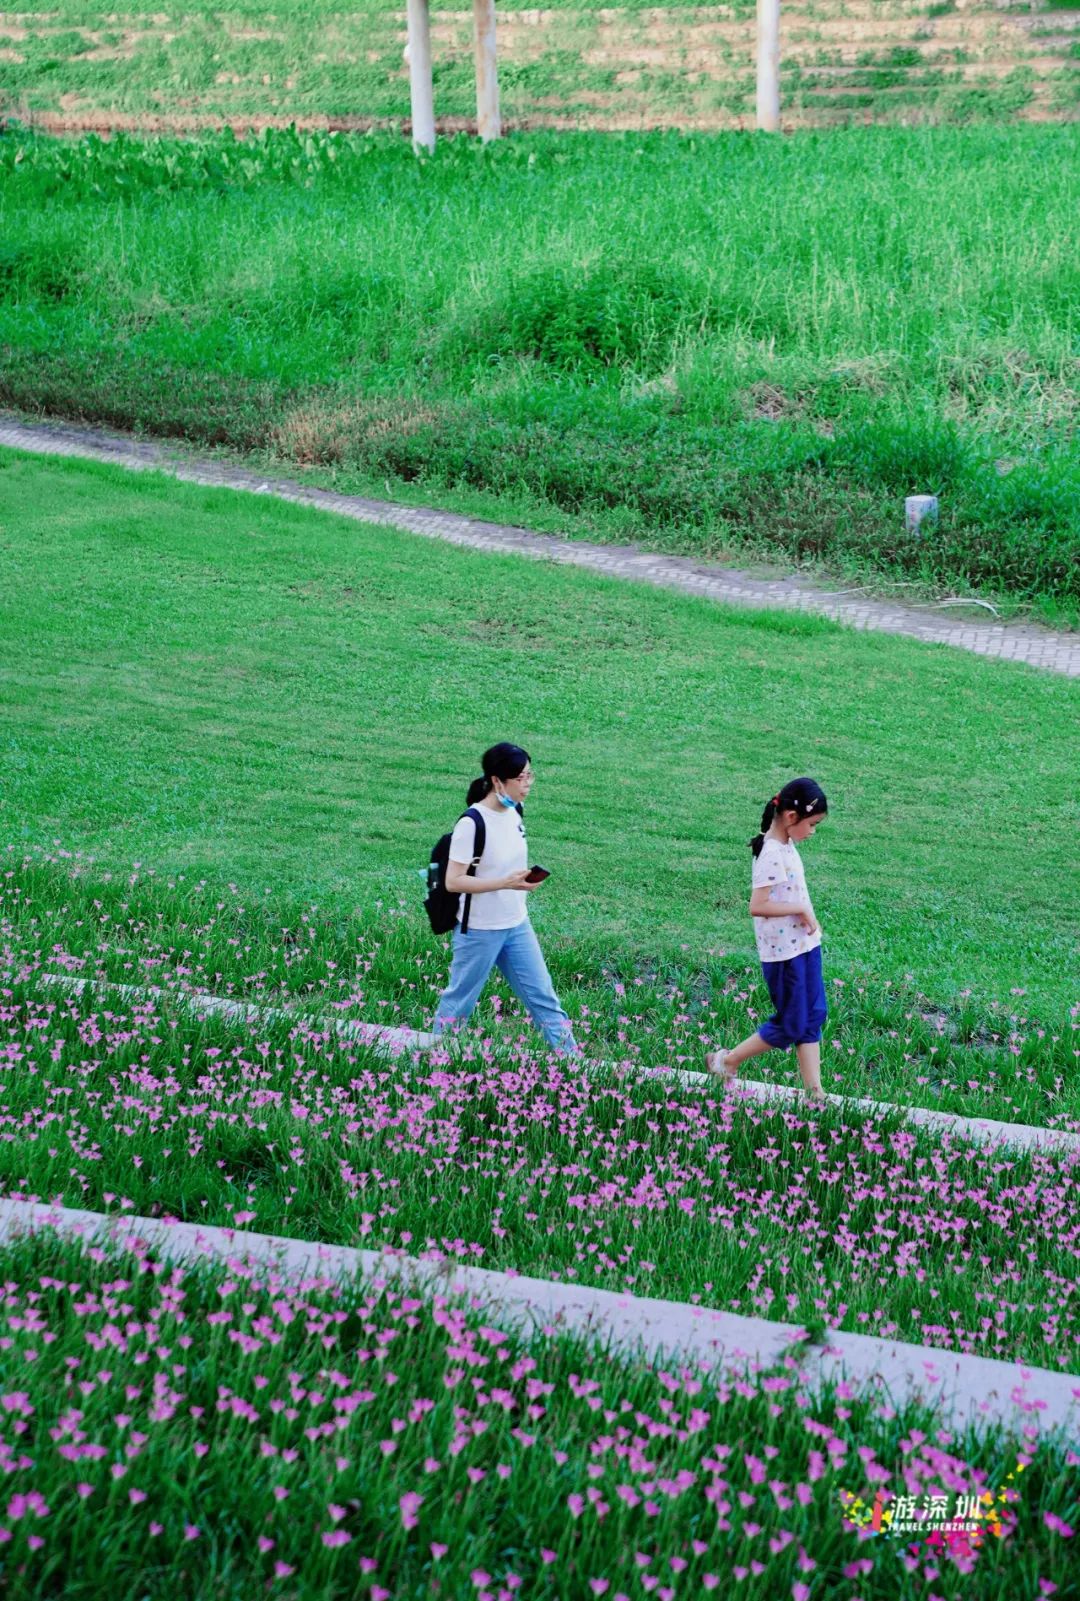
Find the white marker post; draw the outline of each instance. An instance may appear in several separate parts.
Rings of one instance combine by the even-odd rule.
[[[495,0],[474,0],[474,37],[478,133],[482,142],[488,142],[501,136],[496,55],[496,23]]]
[[[779,76],[780,40],[780,0],[757,0],[757,60],[756,123],[759,130],[780,131],[780,99]]]
[[[407,26],[408,40],[406,51],[410,75],[412,127],[413,150],[433,152],[436,140],[434,112],[428,0],[407,0]]]

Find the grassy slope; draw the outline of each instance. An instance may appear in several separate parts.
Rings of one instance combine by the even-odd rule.
[[[22,1371],[9,1425],[17,1440],[66,1440],[8,1478],[9,1492],[43,1494],[50,1516],[19,1518],[0,1561],[11,1596],[156,1601],[182,1593],[196,1601],[245,1601],[265,1588],[301,1601],[411,1594],[554,1597],[649,1595],[651,1575],[685,1593],[718,1592],[733,1564],[745,1601],[840,1588],[850,1562],[860,1562],[859,1592],[870,1601],[922,1601],[928,1586],[950,1598],[993,1593],[1072,1595],[1069,1542],[1048,1519],[1068,1518],[1075,1457],[1060,1441],[1017,1442],[997,1431],[944,1430],[931,1410],[803,1389],[800,1354],[739,1384],[671,1362],[621,1361],[567,1335],[498,1338],[480,1309],[452,1306],[440,1316],[424,1303],[351,1285],[283,1285],[267,1272],[199,1265],[173,1281],[149,1253],[108,1251],[93,1262],[71,1245],[42,1238],[2,1252],[16,1356]],[[1003,1539],[988,1539],[971,1571],[924,1545],[914,1562],[902,1538],[861,1542],[842,1516],[840,1491],[870,1499],[876,1484],[900,1493],[967,1491],[1012,1492]],[[82,1436],[105,1457],[72,1459],[73,1399]]]
[[[770,1317],[809,1327],[819,1323],[1074,1372],[1080,1352],[1080,1316],[1076,1306],[1075,1155],[973,1149],[903,1126],[898,1111],[870,1126],[859,1112],[744,1105],[719,1090],[638,1073],[630,1055],[650,1030],[625,1018],[619,1068],[582,1075],[496,1028],[448,1064],[446,1055],[394,1063],[296,1024],[196,1022],[169,1003],[68,996],[17,977],[4,1013],[10,1045],[0,1078],[0,1193],[102,1211],[115,1209],[231,1227],[238,1213],[263,1229],[297,1238],[390,1249]],[[691,1030],[675,1025],[675,1044],[700,1055]],[[664,1007],[638,1002],[651,1024],[664,1021]],[[687,1057],[676,1050],[657,1054],[667,1067]]]
[[[825,784],[834,812],[806,859],[833,973],[911,974],[941,1001],[963,990],[1003,998],[1016,986],[1060,1016],[1070,1001],[1074,935],[1062,910],[1075,805],[1069,780],[1078,691],[1068,680],[794,616],[754,615],[522,561],[476,555],[276,504],[75,463],[45,463],[5,452],[0,477],[0,626],[3,632],[3,822],[6,838],[89,850],[114,867],[137,859],[345,908],[419,894],[415,870],[456,811],[483,746],[510,733],[531,749],[540,778],[529,817],[536,850],[556,871],[532,909],[546,936],[633,957],[731,951],[754,963],[748,925],[749,834],[780,778],[810,770]]]
[[[700,553],[743,551],[1026,601],[1054,616],[1076,616],[1080,589],[1080,480],[1069,444],[1075,409],[1077,267],[1067,250],[1075,184],[1075,146],[1068,129],[861,130],[780,143],[743,138],[530,137],[487,151],[453,142],[419,166],[400,142],[280,138],[258,145],[55,146],[10,136],[0,141],[0,399],[276,455],[353,486],[483,505],[543,524]],[[902,534],[902,496],[918,489],[943,495],[943,525],[931,541]]]
[[[402,8],[386,1],[302,6],[291,0],[268,13],[249,4],[189,8],[170,18],[142,0],[118,14],[82,0],[59,0],[49,11],[17,16],[0,89],[0,104],[21,113],[58,115],[69,125],[119,126],[126,117],[191,126],[215,117],[238,124],[304,117],[356,122],[401,120],[409,111]],[[785,15],[783,84],[785,123],[845,119],[960,121],[1068,114],[1076,105],[1075,74],[1068,73],[1068,40],[1051,17],[1022,31],[988,3],[967,8],[965,32],[956,30],[952,3],[878,4],[860,28],[857,59],[842,51],[829,25],[843,17],[848,31],[862,20],[844,17],[843,6],[813,2]],[[678,2],[647,19],[643,0],[612,9],[595,0],[558,0],[553,23],[516,37],[510,25],[517,6],[500,6],[500,99],[505,119],[535,126],[561,117],[580,127],[612,117],[633,128],[674,120],[689,128],[753,123],[752,4],[739,0],[718,12]],[[469,7],[433,9],[436,104],[441,121],[473,119],[475,108]]]

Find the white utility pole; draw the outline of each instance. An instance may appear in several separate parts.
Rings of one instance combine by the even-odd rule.
[[[779,59],[780,55],[780,0],[757,0],[757,58],[756,121],[758,130],[780,131]]]
[[[410,75],[413,150],[434,151],[436,137],[434,112],[428,0],[407,0],[407,27],[408,41],[406,51]]]
[[[496,25],[495,0],[474,0],[475,58],[478,134],[483,143],[499,137],[501,133],[496,56]]]

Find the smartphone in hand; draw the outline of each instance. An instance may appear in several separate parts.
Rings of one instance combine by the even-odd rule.
[[[536,884],[543,882],[546,878],[550,876],[550,871],[540,866],[532,866],[526,876],[526,882]]]

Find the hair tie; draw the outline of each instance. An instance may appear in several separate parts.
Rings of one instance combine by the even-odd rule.
[[[772,797],[772,804],[777,805],[779,804],[779,795]]]

